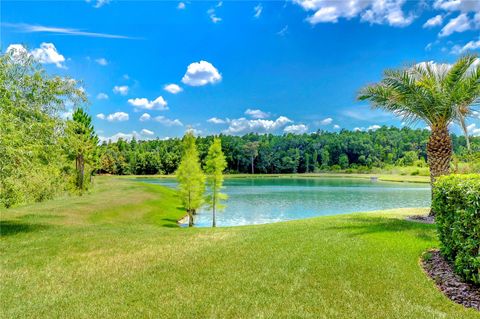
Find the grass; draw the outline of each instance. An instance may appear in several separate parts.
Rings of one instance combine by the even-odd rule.
[[[321,177],[336,178],[353,178],[370,179],[373,177],[377,177],[379,181],[399,182],[422,183],[430,183],[430,177],[426,176],[417,176],[383,173],[376,174],[370,173],[366,174],[354,173],[305,173],[301,174],[233,174],[225,175],[225,178],[296,178],[317,178]],[[125,176],[121,176],[121,178],[174,178],[174,175],[127,175]]]
[[[437,245],[434,226],[404,221],[404,215],[426,212],[420,208],[327,217],[265,225],[213,229],[205,228],[186,229],[177,227],[175,221],[183,215],[174,192],[161,186],[137,183],[124,179],[100,177],[94,192],[82,197],[65,198],[1,212],[0,269],[0,318],[52,317],[75,318],[131,318],[154,317],[199,318],[465,318],[480,318],[480,314],[449,301],[423,273],[418,263],[422,252]]]

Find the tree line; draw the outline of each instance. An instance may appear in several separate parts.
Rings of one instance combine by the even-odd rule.
[[[218,135],[227,164],[226,173],[257,173],[262,174],[293,173],[308,173],[321,171],[344,170],[353,169],[360,172],[366,172],[373,168],[382,168],[388,165],[425,167],[427,153],[426,146],[431,131],[424,129],[398,128],[385,126],[377,130],[364,132],[344,130],[337,132],[319,131],[315,133],[298,135],[290,134],[279,135],[250,133],[242,136]],[[100,146],[100,153],[98,173],[126,175],[133,174],[145,175],[152,174],[174,174],[180,162],[182,151],[182,143],[180,138],[139,141],[134,138],[129,141],[120,139],[116,142],[103,142]],[[472,153],[467,151],[465,137],[451,134],[453,149],[458,158],[466,160],[467,155]],[[205,165],[209,148],[214,138],[213,136],[197,137],[196,142],[201,164]],[[480,152],[480,138],[470,138],[474,154]]]

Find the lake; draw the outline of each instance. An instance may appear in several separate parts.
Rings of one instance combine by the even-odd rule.
[[[426,184],[383,182],[377,182],[366,179],[344,178],[230,178],[225,180],[223,192],[229,196],[226,209],[222,212],[217,213],[217,226],[234,226],[269,223],[320,216],[343,214],[395,208],[412,207],[426,207],[430,205],[430,186]],[[211,210],[202,209],[198,213],[195,220],[195,227],[211,227]],[[163,185],[174,188],[178,185],[174,179],[159,179],[145,178],[138,181]]]

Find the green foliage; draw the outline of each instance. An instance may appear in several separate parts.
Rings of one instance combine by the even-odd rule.
[[[224,209],[226,207],[222,203],[222,201],[227,199],[227,195],[220,192],[223,186],[223,179],[224,181],[223,172],[228,164],[222,151],[221,142],[219,138],[215,137],[211,146],[210,147],[206,158],[205,171],[207,175],[207,182],[208,190],[206,198],[206,202],[213,213],[212,226],[216,227],[215,213]]]
[[[83,91],[79,89],[77,82],[71,79],[57,76],[50,76],[26,54],[18,51],[0,56],[0,206],[9,207],[19,204],[34,201],[41,201],[52,197],[65,189],[68,173],[64,170],[65,164],[64,156],[61,146],[61,141],[64,130],[64,122],[61,116],[67,102],[76,107],[86,102],[86,97]]]
[[[184,137],[182,142],[183,146],[183,156],[176,173],[176,177],[179,185],[179,195],[183,205],[189,215],[189,226],[193,226],[193,216],[196,212],[196,210],[200,208],[204,201],[205,183],[205,176],[201,168],[196,144],[195,143],[195,138],[192,132],[187,132]]]
[[[436,222],[440,240],[442,254],[449,260],[454,263],[455,269],[457,273],[467,280],[480,285],[480,174],[471,174],[469,175],[450,175],[439,178],[435,184],[432,207],[436,214]]]
[[[83,108],[77,108],[72,115],[72,120],[67,120],[66,131],[66,135],[64,147],[69,160],[75,160],[75,166],[74,183],[75,190],[81,193],[89,187],[93,170],[96,168],[97,156],[97,152],[98,137],[96,136],[91,117]]]

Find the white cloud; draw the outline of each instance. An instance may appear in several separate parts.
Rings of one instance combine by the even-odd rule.
[[[151,117],[150,114],[146,113],[145,113],[141,115],[139,119],[141,122],[148,121],[152,118]]]
[[[255,18],[259,18],[262,13],[263,9],[263,8],[262,4],[259,4],[254,7],[254,16]]]
[[[442,29],[439,34],[440,37],[445,37],[450,35],[456,32],[463,32],[470,29],[472,26],[467,14],[463,13],[457,17],[450,20]]]
[[[353,131],[358,132],[364,131],[366,129],[363,127],[355,127],[353,130]]]
[[[167,105],[167,101],[161,96],[160,96],[155,99],[156,100],[150,101],[146,98],[142,98],[128,99],[128,103],[135,107],[136,108],[140,109],[153,110],[166,110],[168,109]]]
[[[147,129],[142,129],[140,133],[143,135],[152,136],[154,135],[154,132]]]
[[[429,19],[424,23],[423,28],[430,28],[441,25],[443,22],[443,16],[441,15],[436,15],[436,16]]]
[[[100,38],[123,39],[136,39],[131,37],[121,35],[117,35],[101,33],[89,32],[83,31],[76,29],[56,27],[52,27],[39,25],[33,25],[21,23],[2,23],[2,26],[5,27],[12,28],[19,32],[28,33],[50,33],[77,36],[96,37]]]
[[[288,25],[287,25],[284,27],[279,31],[276,33],[280,36],[285,36],[287,34],[288,30]]]
[[[98,58],[100,59],[96,59],[95,62],[102,66],[104,66],[108,65],[108,61],[104,58]]]
[[[186,6],[184,2],[179,2],[177,6],[177,9],[182,10],[186,8]]]
[[[213,23],[217,23],[222,21],[222,19],[216,16],[216,14],[215,9],[211,8],[212,9],[207,10],[207,14],[209,15],[210,19]]]
[[[480,119],[480,112],[476,111],[472,111],[472,116],[477,118]]]
[[[480,2],[475,0],[436,0],[433,6],[435,9],[439,9],[447,11],[456,12],[454,11],[469,12],[479,12],[480,10]]]
[[[120,122],[127,121],[129,120],[129,116],[127,113],[123,112],[116,112],[111,114],[110,114],[106,117],[107,121],[112,122]]]
[[[335,129],[339,129],[342,128],[338,125],[336,124],[332,127]]]
[[[402,27],[411,24],[415,18],[413,13],[404,14],[403,7],[407,0],[352,0],[348,1],[326,0],[294,0],[293,2],[301,6],[305,11],[314,11],[313,15],[309,16],[306,20],[312,24],[325,23],[336,23],[340,18],[349,19],[360,17],[362,21],[368,22],[372,24],[387,24],[393,26]]]
[[[219,118],[213,117],[209,119],[208,118],[207,122],[215,124],[224,124],[227,122],[224,120]]]
[[[99,100],[106,100],[110,97],[107,94],[102,92],[103,93],[99,93],[96,98]]]
[[[212,84],[221,81],[222,77],[216,68],[210,63],[206,61],[201,60],[200,62],[194,62],[189,65],[185,74],[182,79],[182,83],[192,86],[202,86],[210,83]]]
[[[270,113],[264,112],[259,109],[247,109],[245,112],[245,114],[250,116],[251,117],[255,119],[262,119],[270,117]]]
[[[279,129],[292,122],[290,119],[284,116],[280,116],[275,120],[269,120],[261,119],[249,120],[245,118],[242,118],[230,120],[228,129],[225,130],[224,133],[229,134],[244,134],[249,132],[262,133],[266,133],[273,132]]]
[[[379,125],[372,125],[367,128],[367,130],[371,131],[370,130],[374,131],[379,129],[382,127]]]
[[[302,134],[308,131],[308,126],[307,126],[303,124],[300,124],[296,125],[290,125],[286,127],[285,127],[283,131],[286,133],[301,134]]]
[[[463,46],[457,45],[453,46],[451,52],[451,53],[456,54],[462,54],[468,51],[472,51],[480,48],[480,39],[475,41],[470,41],[464,45]]]
[[[467,126],[467,131],[469,135],[474,136],[480,136],[480,128],[478,128],[477,129],[476,124],[473,123],[473,124]]]
[[[25,47],[21,44],[12,44],[7,47],[6,53],[11,53],[14,60],[19,59],[23,56],[28,55],[28,52]]]
[[[129,90],[129,87],[125,85],[123,86],[114,86],[113,91],[115,94],[119,94],[124,96],[128,94]]]
[[[63,55],[59,54],[56,48],[53,43],[47,43],[43,42],[45,43],[41,43],[40,48],[33,49],[30,53],[34,58],[34,59],[43,64],[54,64],[60,68],[66,68],[62,63],[66,61]]]
[[[127,141],[132,139],[134,136],[136,139],[140,139],[141,137],[141,135],[137,133],[139,132],[133,131],[130,133],[124,133],[120,132],[113,135],[109,137],[101,136],[99,136],[99,141],[102,142],[107,142],[109,141],[116,142],[120,139],[125,140]]]
[[[324,119],[319,122],[321,126],[322,125],[328,125],[332,123],[333,121],[333,119],[331,118],[326,118]]]
[[[103,120],[105,119],[105,115],[102,113],[100,113],[96,115],[97,118]]]
[[[169,127],[174,126],[183,126],[183,123],[179,120],[178,119],[172,120],[167,118],[163,116],[158,116],[154,118],[155,121],[160,123],[164,125]]]
[[[176,94],[184,90],[178,85],[176,84],[168,84],[164,86],[164,90],[172,94]]]

